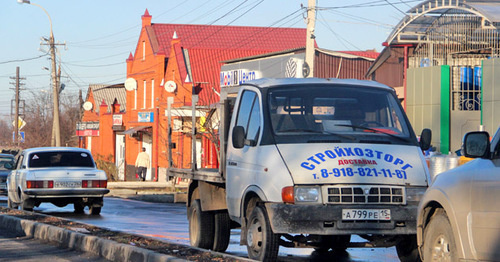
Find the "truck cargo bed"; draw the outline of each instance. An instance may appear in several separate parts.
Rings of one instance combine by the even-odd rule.
[[[168,176],[172,176],[189,179],[196,180],[211,182],[220,183],[224,183],[225,181],[218,169],[200,169],[196,170],[188,169],[173,168],[169,168],[168,171]]]

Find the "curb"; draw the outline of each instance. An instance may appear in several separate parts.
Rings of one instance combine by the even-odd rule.
[[[128,261],[133,262],[137,261],[152,262],[168,262],[173,261],[178,262],[187,260],[159,253],[153,251],[108,240],[93,236],[91,236],[54,226],[13,217],[6,215],[0,215],[0,228],[8,230],[26,236],[55,243],[59,247],[90,253],[107,259],[113,261]]]

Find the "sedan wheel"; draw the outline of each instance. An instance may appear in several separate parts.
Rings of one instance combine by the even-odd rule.
[[[89,213],[92,215],[99,215],[101,211],[101,207],[99,206],[90,206],[89,209]]]
[[[18,205],[13,202],[9,196],[7,202],[8,208],[10,208],[17,209],[18,207]]]
[[[25,211],[33,211],[33,206],[29,204],[31,203],[28,202],[28,200],[23,200],[25,201],[22,201],[21,205],[21,209]]]
[[[83,203],[79,202],[75,202],[74,205],[74,212],[77,214],[83,214],[84,212],[85,205],[84,207]]]

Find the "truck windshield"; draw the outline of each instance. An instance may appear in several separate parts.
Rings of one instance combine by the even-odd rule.
[[[360,135],[381,136],[406,140],[410,137],[409,129],[397,100],[387,89],[346,86],[338,86],[325,88],[325,86],[306,86],[302,87],[292,87],[270,89],[268,99],[273,133],[277,136],[305,135],[309,136],[330,135],[342,138],[350,138],[354,139]]]
[[[58,167],[94,167],[94,163],[90,155],[84,152],[77,152],[66,151],[62,152],[39,152],[33,153],[29,155],[28,166],[31,168]]]

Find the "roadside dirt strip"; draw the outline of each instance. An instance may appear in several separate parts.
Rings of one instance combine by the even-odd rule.
[[[103,229],[109,237],[99,237],[91,234],[90,227],[85,229],[85,225],[78,225],[78,223],[65,220],[36,213],[9,209],[0,207],[0,229],[11,231],[24,236],[42,240],[63,248],[85,252],[102,257],[111,261],[142,261],[146,262],[197,261],[250,261],[250,260],[221,253],[211,252],[207,250],[195,248],[187,246],[181,246],[122,232],[116,232]],[[57,220],[56,226],[36,221],[52,221]],[[112,240],[116,236],[127,244],[122,243]],[[68,229],[68,223],[73,228],[78,231]],[[138,238],[141,242],[138,244],[142,247],[136,246]],[[178,253],[180,256],[169,255]],[[149,250],[152,246],[155,250]]]

